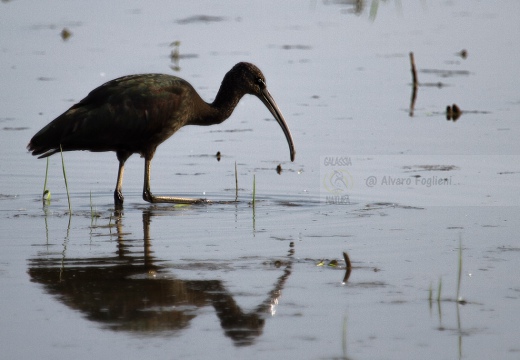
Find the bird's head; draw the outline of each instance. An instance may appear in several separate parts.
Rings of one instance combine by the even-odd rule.
[[[233,67],[226,75],[224,82],[232,83],[236,89],[244,94],[250,94],[259,98],[272,114],[282,129],[289,145],[291,161],[294,161],[295,155],[295,148],[290,131],[280,110],[275,101],[267,89],[265,77],[261,71],[253,64],[245,62],[240,62]]]

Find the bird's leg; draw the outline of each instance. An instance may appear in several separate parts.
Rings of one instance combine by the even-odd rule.
[[[171,203],[190,204],[209,203],[208,199],[199,199],[179,197],[167,196],[156,196],[152,195],[150,188],[150,180],[151,160],[151,156],[145,156],[145,169],[144,176],[143,199],[146,201],[152,203]]]
[[[116,188],[114,192],[114,202],[117,208],[119,205],[119,207],[123,205],[124,197],[122,193],[122,186],[124,170],[124,161],[119,161],[119,167],[117,181]]]
[[[116,188],[114,192],[114,202],[116,207],[122,207],[124,200],[124,198],[122,192],[122,187],[124,171],[124,165],[126,161],[130,155],[126,153],[121,152],[117,152],[117,157],[119,161],[119,165],[117,181]]]

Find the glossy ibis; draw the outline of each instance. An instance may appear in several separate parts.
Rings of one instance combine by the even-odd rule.
[[[267,89],[264,75],[254,64],[242,62],[235,65],[225,76],[213,104],[206,103],[189,83],[178,77],[161,74],[145,74],[124,76],[108,82],[93,90],[82,100],[40,130],[30,141],[27,147],[32,154],[44,158],[59,152],[61,147],[63,151],[86,150],[97,152],[114,150],[120,163],[114,197],[116,207],[123,204],[122,186],[125,161],[135,152],[145,159],[143,199],[148,202],[189,203],[207,202],[205,199],[196,199],[168,196],[153,196],[150,189],[150,176],[151,162],[157,147],[182,127],[186,125],[198,125],[205,126],[221,123],[229,117],[241,98],[246,94],[255,95],[264,103],[281,127],[289,144],[290,158],[294,161],[295,153],[293,141],[288,127],[280,110]]]

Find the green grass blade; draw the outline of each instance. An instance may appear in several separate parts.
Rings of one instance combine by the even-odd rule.
[[[239,201],[238,200],[238,179],[237,168],[237,164],[235,160],[235,202]]]
[[[459,242],[458,261],[458,273],[457,290],[456,301],[460,301],[460,289],[461,285],[462,269],[462,242],[461,238],[459,238]]]
[[[255,174],[253,177],[253,187],[252,204],[252,205],[254,209],[256,198],[256,183]]]
[[[45,178],[44,183],[44,187],[43,191],[42,200],[44,205],[50,203],[51,195],[50,191],[47,188],[48,175],[49,163],[49,159],[47,156]]]
[[[441,300],[442,283],[442,278],[443,277],[439,278],[438,290],[437,301],[438,302],[442,301]]]
[[[342,342],[343,358],[347,359],[347,332],[348,328],[347,326],[347,322],[348,318],[346,313],[343,320]]]
[[[46,167],[45,178],[44,183],[43,196],[45,199],[45,197],[47,190],[48,171],[49,165],[49,159],[47,156],[46,161],[47,159]]]
[[[90,204],[91,220],[91,228],[92,228],[96,215],[95,211],[93,207],[92,198],[92,191],[90,191]]]
[[[68,186],[67,178],[66,173],[64,160],[62,148],[60,143],[60,150],[62,163],[62,167],[64,178],[66,189],[68,202],[69,214],[72,214],[70,199],[69,191]]]
[[[256,221],[255,210],[256,192],[256,183],[255,174],[253,177],[253,188],[252,203],[252,207],[253,225],[253,234],[256,230]]]

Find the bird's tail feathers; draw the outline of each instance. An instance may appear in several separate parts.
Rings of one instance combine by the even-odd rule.
[[[40,158],[44,158],[52,155],[60,151],[59,145],[58,147],[56,147],[38,146],[33,143],[32,139],[27,146],[27,150],[30,151],[33,156],[41,155],[37,157]]]

